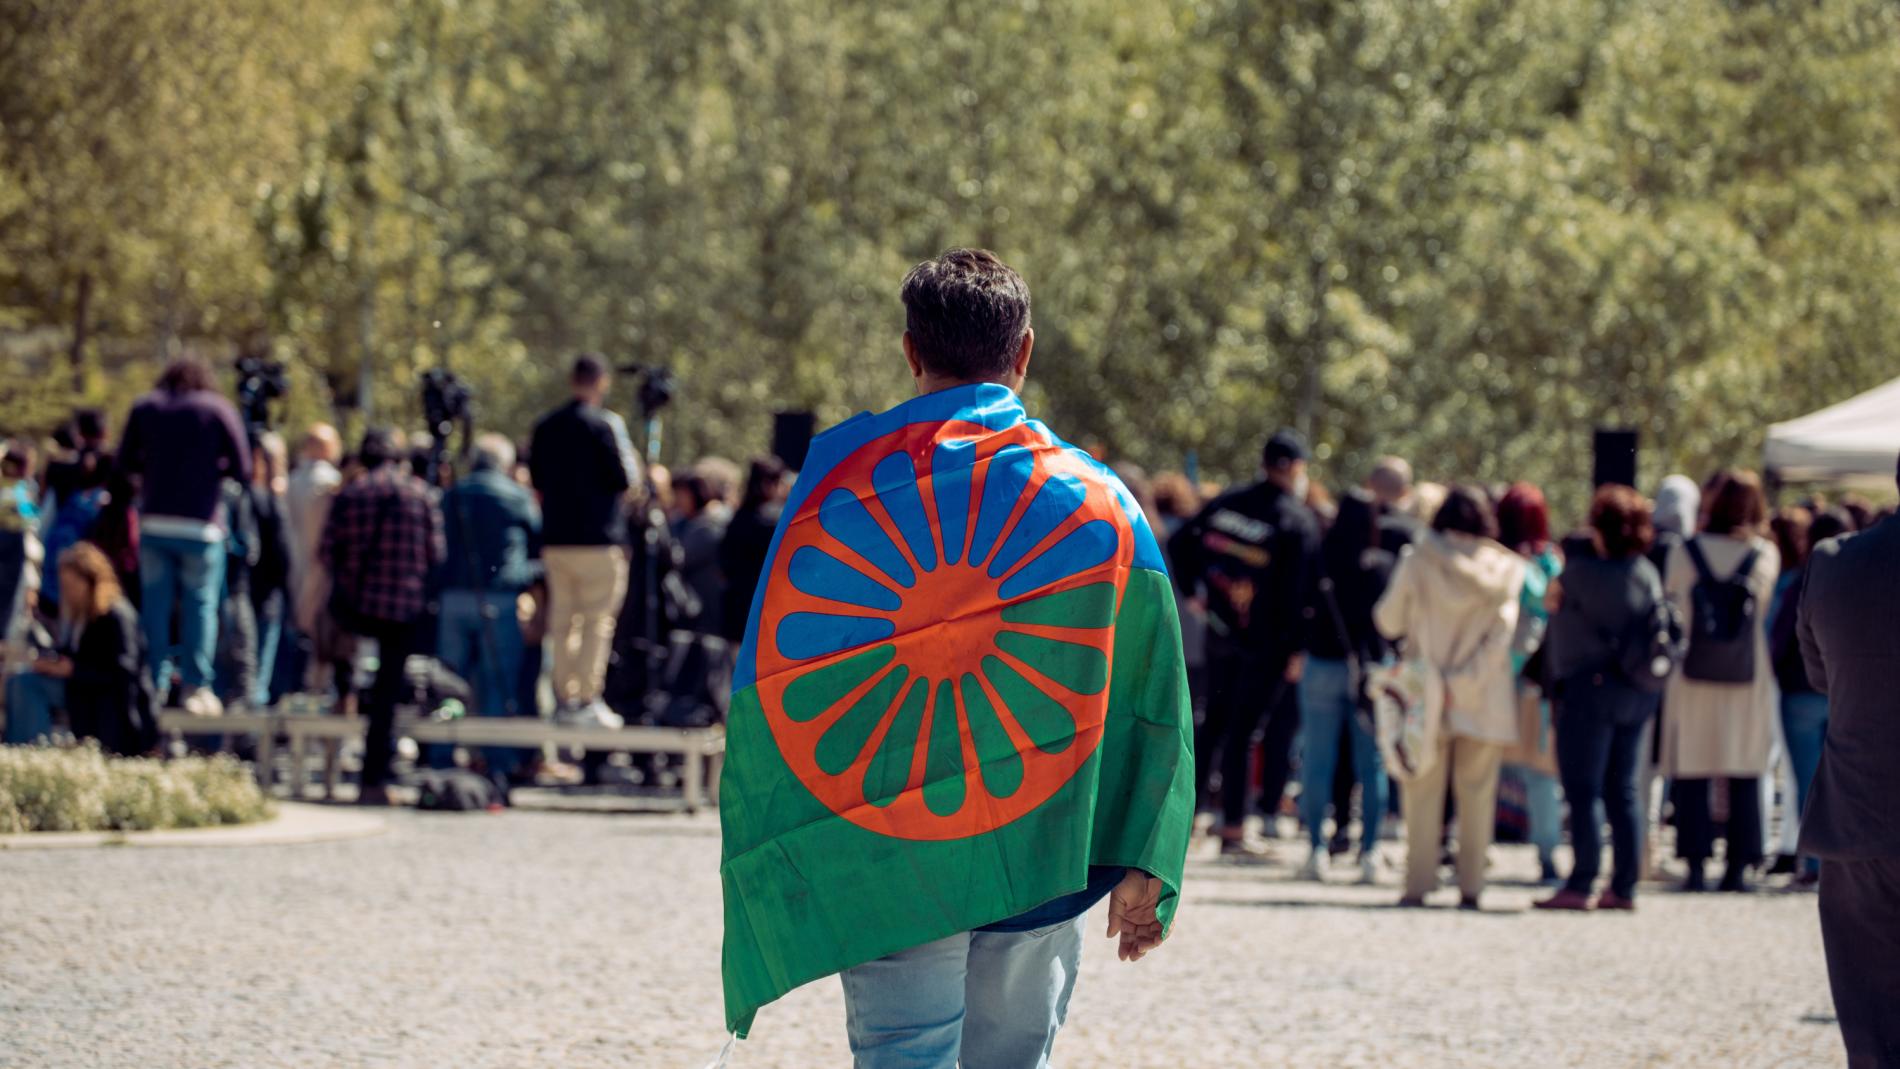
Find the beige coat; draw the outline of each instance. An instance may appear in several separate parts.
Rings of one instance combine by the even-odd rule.
[[[1779,714],[1779,693],[1767,641],[1766,616],[1780,568],[1779,552],[1772,543],[1758,537],[1748,541],[1728,536],[1704,535],[1699,538],[1710,567],[1717,577],[1727,577],[1739,566],[1751,544],[1759,553],[1748,584],[1757,602],[1758,620],[1755,682],[1745,684],[1712,683],[1687,679],[1679,673],[1669,683],[1663,707],[1663,766],[1672,777],[1761,777],[1768,766]],[[1696,569],[1683,544],[1673,547],[1667,566],[1664,590],[1693,633],[1691,592],[1697,581]]]
[[[1408,652],[1420,654],[1445,674],[1447,689],[1446,724],[1450,735],[1506,744],[1517,738],[1517,705],[1511,650],[1526,573],[1526,561],[1495,542],[1463,535],[1431,532],[1406,550],[1373,614],[1376,626],[1388,639],[1405,639]]]
[[[341,485],[341,475],[335,467],[324,461],[308,461],[291,474],[284,502],[288,521],[286,531],[289,554],[289,585],[294,621],[300,631],[307,635],[316,634],[318,612],[325,607],[329,594],[329,577],[317,557],[332,501]]]

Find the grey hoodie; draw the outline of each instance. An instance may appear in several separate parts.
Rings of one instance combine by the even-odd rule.
[[[1408,655],[1424,656],[1445,676],[1447,691],[1447,727],[1449,734],[1508,744],[1516,740],[1516,691],[1510,653],[1526,574],[1525,560],[1494,541],[1456,533],[1431,532],[1404,551],[1388,589],[1374,609],[1374,623],[1388,639],[1404,639]]]

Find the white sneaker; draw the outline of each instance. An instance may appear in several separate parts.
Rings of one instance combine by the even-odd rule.
[[[1307,860],[1299,871],[1297,878],[1302,881],[1324,883],[1325,879],[1328,859],[1324,845],[1311,849]]]
[[[181,701],[181,706],[184,711],[194,716],[215,717],[224,715],[224,708],[222,702],[208,687],[198,687],[185,694]]]
[[[1358,884],[1364,886],[1371,886],[1379,884],[1379,865],[1377,857],[1368,851],[1360,857],[1359,863],[1360,874]]]
[[[597,699],[586,704],[559,712],[556,717],[557,721],[569,726],[584,727],[598,727],[616,729],[624,726],[624,718],[606,705],[603,701]]]
[[[598,725],[605,728],[618,729],[625,725],[624,717],[607,706],[603,701],[597,699],[587,707],[588,713]]]

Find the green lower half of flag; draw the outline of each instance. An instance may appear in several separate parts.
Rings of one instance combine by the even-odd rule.
[[[1193,811],[1191,723],[1175,608],[1165,575],[1137,569],[1131,573],[1116,620],[1110,697],[1100,745],[1075,776],[1042,805],[990,832],[941,842],[899,839],[868,830],[828,810],[794,775],[776,748],[755,686],[734,694],[729,717],[728,757],[720,799],[726,859],[722,866],[726,924],[723,966],[728,1027],[744,1036],[758,1009],[803,983],[913,946],[1016,916],[1086,885],[1090,865],[1137,867],[1166,881],[1164,916],[1171,918],[1178,894]]]

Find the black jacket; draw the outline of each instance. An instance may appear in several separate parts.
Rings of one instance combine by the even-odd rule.
[[[1659,573],[1645,557],[1608,561],[1590,549],[1569,544],[1562,580],[1563,600],[1551,621],[1545,647],[1549,677],[1561,688],[1565,681],[1599,673],[1620,677],[1626,644],[1638,639],[1642,624],[1651,618],[1664,595]]]
[[[726,582],[721,613],[725,636],[735,642],[743,640],[755,595],[780,515],[780,508],[774,504],[761,507],[743,508],[733,516],[726,528],[719,548],[719,564]]]
[[[251,509],[254,518],[257,543],[257,557],[251,568],[250,591],[253,602],[261,605],[278,591],[287,591],[289,583],[290,552],[285,514],[280,497],[268,488],[254,485],[249,488]]]
[[[1211,634],[1254,653],[1285,658],[1304,651],[1308,645],[1307,612],[1318,576],[1319,530],[1316,518],[1304,504],[1272,484],[1264,481],[1218,497],[1170,538],[1168,547],[1177,586],[1189,596],[1203,583],[1207,587]]]
[[[143,635],[136,611],[122,597],[102,616],[86,626],[71,654],[73,673],[66,683],[65,704],[75,737],[98,739],[105,752],[127,756],[144,754],[159,740],[151,692],[146,681]]]
[[[1900,566],[1900,520],[1890,518],[1866,532],[1823,542],[1813,550],[1805,568],[1798,623],[1799,639],[1811,684],[1828,697],[1829,717],[1821,762],[1801,825],[1801,853],[1836,860],[1900,858],[1900,685]]]
[[[1321,577],[1312,585],[1313,597],[1307,611],[1310,654],[1329,660],[1345,660],[1349,654],[1368,662],[1379,662],[1389,654],[1390,644],[1373,623],[1373,609],[1388,587],[1400,551],[1410,542],[1411,530],[1394,522],[1396,518],[1383,512],[1365,492],[1355,490],[1342,495],[1335,520],[1322,537],[1320,553]]]
[[[639,468],[623,421],[614,413],[575,400],[549,413],[534,428],[531,441],[530,468],[534,487],[541,497],[543,520],[542,543],[547,546],[599,546],[624,544],[626,537],[624,494],[639,478]]]

